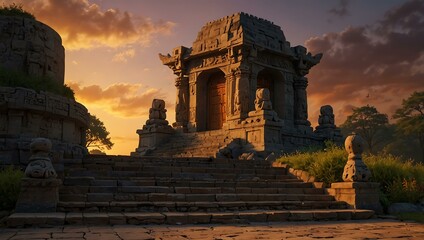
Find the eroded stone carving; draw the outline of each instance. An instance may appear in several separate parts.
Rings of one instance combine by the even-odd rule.
[[[357,134],[353,133],[353,134],[347,137],[345,141],[345,147],[348,154],[348,159],[347,163],[344,168],[343,176],[342,177],[343,181],[348,182],[365,182],[369,180],[371,176],[371,173],[367,167],[362,160],[361,154],[363,153],[364,145],[364,140]]]
[[[49,157],[49,153],[52,148],[52,144],[50,140],[45,138],[34,138],[30,145],[31,156],[27,167],[25,171],[25,175],[30,178],[56,178],[57,176],[56,172]]]
[[[325,105],[320,108],[320,113],[318,123],[319,121],[319,125],[323,127],[328,126],[335,126],[334,123],[335,118],[334,117],[333,110],[332,106],[328,105]]]
[[[265,88],[260,88],[256,90],[255,109],[256,111],[261,110],[272,110],[272,103],[270,99],[270,94],[269,89]]]
[[[149,118],[146,122],[146,125],[168,125],[168,121],[164,119],[166,119],[166,114],[167,110],[165,108],[165,101],[161,99],[154,99],[152,103],[152,106],[149,111]]]

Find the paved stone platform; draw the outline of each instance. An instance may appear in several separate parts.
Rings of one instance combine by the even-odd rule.
[[[30,240],[53,239],[77,239],[92,240],[96,239],[107,240],[150,240],[169,239],[176,240],[180,239],[223,240],[235,239],[239,240],[266,239],[321,239],[325,238],[342,239],[424,239],[424,224],[405,222],[384,219],[370,219],[372,220],[327,222],[298,222],[276,223],[258,223],[244,224],[222,225],[211,224],[203,225],[185,225],[181,226],[169,225],[126,225],[104,226],[76,225],[48,228],[27,228],[23,229],[17,228],[6,228],[0,229],[0,239],[5,240],[21,240],[26,239]]]

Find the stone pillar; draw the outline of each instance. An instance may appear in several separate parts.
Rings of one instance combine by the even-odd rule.
[[[47,212],[55,212],[57,204],[59,200],[58,193],[58,189],[61,184],[61,180],[56,179],[57,175],[56,172],[48,155],[52,148],[52,144],[50,140],[43,138],[35,138],[30,145],[31,152],[31,156],[29,160],[29,163],[25,171],[25,178],[22,179],[21,190],[16,206],[16,212],[40,212],[38,213]]]
[[[239,68],[234,72],[235,80],[235,84],[236,88],[235,89],[234,110],[234,115],[235,115],[242,119],[246,118],[248,116],[250,96],[249,72],[247,69]]]
[[[177,77],[175,81],[175,85],[177,90],[176,97],[176,121],[173,125],[174,127],[179,128],[183,128],[183,129],[187,127],[188,120],[189,106],[188,98],[189,90],[188,77],[184,76],[180,76],[182,77]]]
[[[329,194],[333,195],[337,201],[345,201],[351,208],[358,209],[368,209],[373,210],[378,213],[383,213],[382,207],[379,201],[379,183],[371,182],[366,182],[371,178],[371,173],[363,162],[361,155],[363,151],[364,141],[359,135],[354,134],[347,137],[345,141],[345,146],[346,150],[349,154],[347,163],[344,169],[343,175],[342,177],[345,182],[335,183],[331,184],[331,188],[327,190]]]
[[[307,96],[306,89],[308,85],[308,81],[306,77],[301,77],[296,79],[295,78],[294,85],[295,100],[294,109],[294,119],[295,125],[301,125],[310,126],[311,124],[308,120],[307,98]]]

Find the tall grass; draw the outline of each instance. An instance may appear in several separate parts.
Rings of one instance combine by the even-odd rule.
[[[21,180],[24,174],[21,170],[15,169],[11,166],[10,166],[0,171],[0,210],[10,210],[14,209],[16,203],[20,192],[20,188]]]
[[[372,173],[372,177],[371,181],[379,182],[381,190],[389,202],[416,202],[424,198],[424,165],[410,161],[403,161],[401,158],[386,154],[378,154],[376,155],[363,155],[364,161]],[[315,177],[317,181],[322,181],[328,186],[332,183],[342,181],[342,175],[344,167],[346,163],[348,154],[343,148],[327,143],[326,149],[313,152],[299,152],[282,157],[278,161],[288,164],[290,167],[306,171]]]

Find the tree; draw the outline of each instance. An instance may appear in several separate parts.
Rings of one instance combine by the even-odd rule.
[[[105,148],[110,150],[114,144],[114,143],[111,142],[111,138],[109,137],[109,133],[104,125],[104,123],[94,115],[89,114],[90,117],[89,122],[89,127],[86,133],[86,146],[87,148],[91,147],[95,147],[100,149],[101,151]]]
[[[403,134],[414,137],[418,140],[422,154],[422,161],[424,161],[424,92],[414,92],[408,99],[404,99],[402,103],[402,107],[396,110],[396,112],[393,117],[398,120],[397,123],[398,128]]]
[[[376,146],[385,140],[385,137],[383,137],[386,128],[388,124],[388,116],[385,114],[379,113],[374,106],[367,105],[362,107],[357,108],[353,108],[353,114],[347,117],[347,119],[341,126],[344,132],[354,132],[360,135],[365,141],[367,145],[370,152],[374,153]]]

